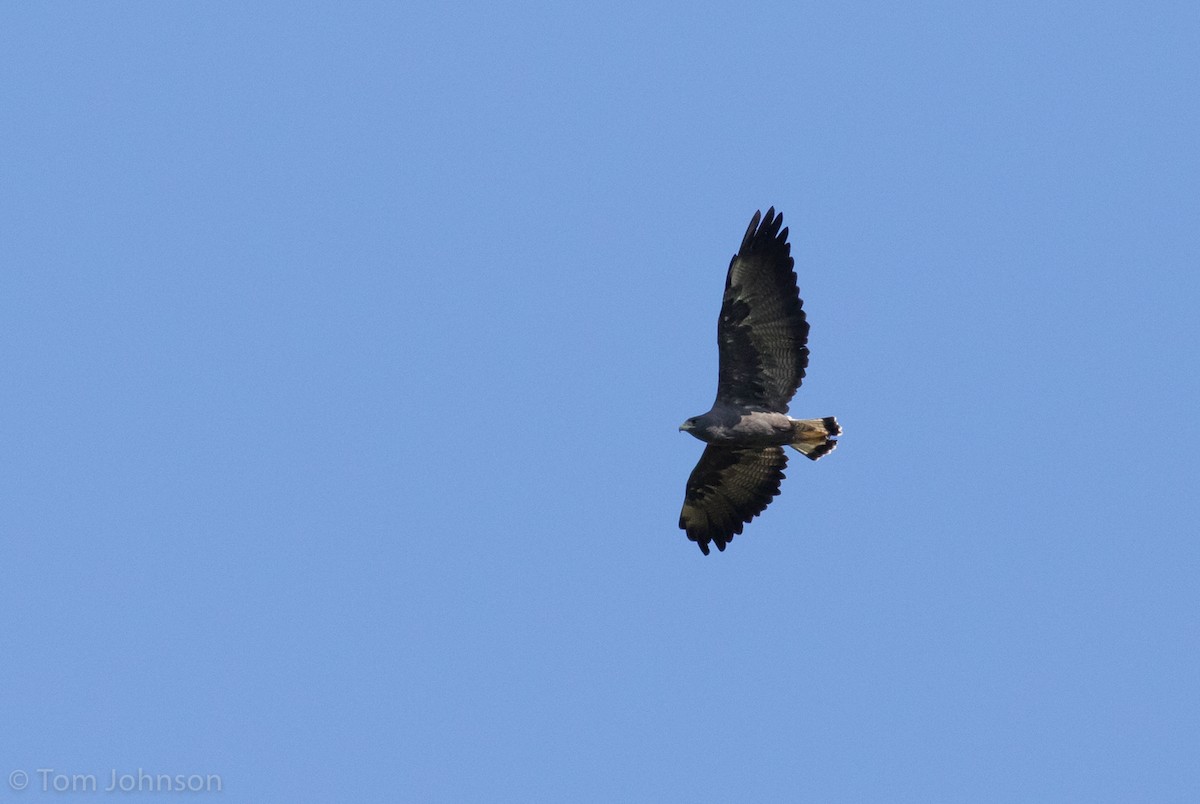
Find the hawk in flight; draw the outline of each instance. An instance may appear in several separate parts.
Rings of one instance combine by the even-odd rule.
[[[798,420],[788,417],[788,404],[803,379],[808,362],[807,338],[809,329],[799,296],[793,260],[782,219],[771,207],[764,218],[756,211],[729,267],[718,325],[719,373],[716,400],[709,412],[686,420],[680,428],[708,444],[687,483],[680,525],[706,556],[714,542],[720,552],[779,493],[787,458],[783,448],[788,445],[814,461],[834,450],[842,430],[834,417]]]

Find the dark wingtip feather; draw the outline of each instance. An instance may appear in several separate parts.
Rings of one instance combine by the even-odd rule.
[[[761,211],[756,210],[750,222],[743,239],[739,253],[743,253],[748,250],[753,240],[761,219]]]
[[[772,206],[768,211],[759,232],[760,238],[773,241],[778,239],[778,234],[782,224],[782,215],[777,215]]]
[[[790,244],[787,243],[788,229],[782,227],[783,217],[781,212],[777,214],[773,206],[768,209],[765,218],[759,210],[755,212],[745,233],[738,256],[746,256],[765,247],[769,244],[773,247],[783,246],[786,256],[790,255]]]

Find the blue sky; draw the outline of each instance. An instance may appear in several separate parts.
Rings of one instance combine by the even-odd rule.
[[[0,467],[1,799],[51,800],[42,779],[117,773],[219,774],[223,801],[1194,801],[1200,798],[1200,558],[1196,411],[1200,288],[1200,13],[1189,3],[646,4],[75,3],[10,6],[0,14]],[[780,498],[723,553],[704,558],[676,527],[684,483],[702,448],[676,426],[710,406],[716,381],[715,327],[725,269],[754,210],[783,211],[812,328],[810,370],[792,413],[838,417],[847,431],[837,452],[818,464],[793,460]]]

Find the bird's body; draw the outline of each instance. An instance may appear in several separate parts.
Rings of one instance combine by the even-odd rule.
[[[778,494],[787,459],[782,447],[791,446],[814,461],[833,450],[841,430],[833,417],[799,420],[788,417],[788,403],[803,379],[808,361],[808,325],[800,300],[783,218],[771,208],[764,219],[756,212],[729,268],[718,327],[720,359],[717,399],[709,412],[687,420],[680,428],[708,444],[688,483],[679,525],[706,555],[712,542],[720,550]]]
[[[792,441],[792,421],[786,414],[767,411],[745,411],[730,407],[714,408],[704,415],[689,420],[695,425],[681,428],[706,443],[719,446],[784,446]]]

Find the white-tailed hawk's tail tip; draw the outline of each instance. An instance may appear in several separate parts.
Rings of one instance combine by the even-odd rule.
[[[832,452],[837,446],[836,437],[842,435],[842,428],[834,416],[817,419],[793,420],[793,429],[791,446],[806,457],[814,461]]]

